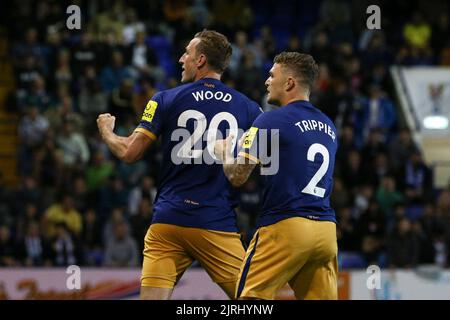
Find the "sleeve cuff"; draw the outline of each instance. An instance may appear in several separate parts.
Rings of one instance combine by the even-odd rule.
[[[157,136],[155,134],[148,130],[141,127],[139,127],[135,129],[135,132],[138,132],[142,133],[148,137],[153,140],[157,140]]]
[[[260,164],[260,160],[256,157],[252,155],[245,152],[241,152],[243,151],[239,152],[238,156],[240,156],[248,159],[256,163],[256,164]]]

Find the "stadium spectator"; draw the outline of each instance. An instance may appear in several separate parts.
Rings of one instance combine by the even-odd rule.
[[[148,198],[152,204],[156,196],[156,189],[153,177],[148,176],[144,176],[141,181],[139,185],[135,187],[130,191],[128,201],[128,211],[131,216],[138,214],[140,204],[142,201],[142,199]]]
[[[32,55],[28,55],[18,62],[18,64],[15,70],[15,76],[17,84],[17,95],[20,101],[29,89],[31,91],[32,84],[37,78],[41,77],[43,73],[42,69],[38,65],[36,57]]]
[[[63,178],[62,152],[57,148],[56,143],[55,134],[53,130],[48,130],[45,136],[43,144],[36,150],[33,166],[33,174],[39,182],[42,187],[48,187],[53,188],[61,185]]]
[[[366,141],[368,134],[371,129],[379,128],[389,139],[389,135],[396,124],[397,118],[396,112],[392,101],[386,96],[384,92],[379,86],[372,84],[369,90],[369,98],[362,98],[362,109],[360,110],[359,119],[356,123],[357,127],[357,136],[362,142]]]
[[[369,204],[368,209],[360,215],[358,231],[361,237],[361,252],[367,264],[374,264],[381,265],[381,257],[385,240],[386,220],[383,213],[380,211],[378,203],[373,199]]]
[[[122,42],[123,30],[125,26],[124,21],[125,7],[125,3],[122,1],[116,1],[104,11],[100,12],[94,16],[88,25],[88,30],[93,34],[94,38],[98,38],[100,42],[105,42],[106,38],[110,36],[115,39],[119,42]]]
[[[112,64],[107,66],[103,68],[100,75],[100,79],[102,86],[103,90],[109,93],[120,86],[124,79],[132,78],[132,74],[128,66],[124,65],[124,58],[122,52],[118,51],[113,51],[111,55],[112,55]]]
[[[36,222],[32,222],[27,226],[27,230],[25,235],[19,246],[21,262],[22,262],[24,266],[43,266],[45,262],[49,257],[49,250],[48,245],[42,236],[40,230],[39,224]]]
[[[401,128],[396,136],[389,145],[389,160],[394,170],[398,170],[410,157],[414,153],[418,151],[418,150],[412,139],[411,132],[406,128]]]
[[[341,132],[343,127],[354,124],[355,120],[355,115],[354,98],[351,94],[347,81],[343,78],[335,78],[328,87],[326,91],[322,92],[318,98],[318,104],[322,111],[333,120],[339,132]]]
[[[28,56],[32,56],[36,58],[38,66],[42,66],[44,53],[43,46],[39,42],[37,29],[33,28],[29,28],[26,32],[24,37],[24,41],[19,42],[13,49],[13,54],[17,64],[24,58]]]
[[[378,153],[373,161],[367,167],[368,170],[370,170],[368,176],[370,182],[373,186],[378,187],[380,184],[383,178],[391,174],[392,174],[390,166],[387,155],[384,153]]]
[[[111,242],[114,236],[114,226],[119,223],[125,223],[126,234],[131,234],[131,227],[128,221],[125,217],[125,209],[118,207],[111,210],[113,211],[108,212],[108,216],[106,220],[103,216],[98,217],[103,220],[103,229],[102,240],[105,247],[107,243]]]
[[[431,199],[432,195],[432,189],[433,183],[432,178],[432,172],[425,163],[420,152],[416,151],[410,155],[409,159],[404,164],[399,171],[398,183],[399,187],[405,194],[408,203],[413,204],[423,204]]]
[[[85,136],[75,131],[74,124],[70,121],[64,121],[62,125],[62,129],[56,139],[56,144],[59,149],[62,150],[62,162],[64,173],[64,179],[72,179],[72,175],[81,173],[88,162],[90,158],[90,151],[86,141]]]
[[[100,190],[98,200],[97,200],[103,211],[110,211],[115,208],[120,208],[127,209],[129,191],[126,187],[122,178],[117,175],[111,175],[109,179],[108,183],[101,187]]]
[[[38,75],[32,82],[30,90],[25,93],[18,101],[19,105],[19,111],[23,112],[27,106],[36,106],[40,112],[45,112],[50,105],[51,99],[50,101],[50,96],[47,91],[46,84],[46,79]]]
[[[136,34],[140,32],[144,32],[145,30],[145,24],[141,21],[138,20],[137,14],[135,9],[133,8],[127,8],[126,12],[125,13],[125,25],[123,29],[123,43],[125,46],[130,44],[134,42],[136,37]]]
[[[109,176],[113,174],[114,164],[108,160],[105,159],[103,153],[100,151],[98,151],[93,155],[91,163],[86,169],[86,180],[89,192],[96,191],[102,187],[107,180]]]
[[[367,67],[369,70],[378,64],[387,65],[392,62],[392,58],[387,46],[384,34],[382,33],[375,33],[371,38],[368,43],[367,48],[363,48],[361,53],[362,57],[362,61],[363,65]]]
[[[29,151],[25,151],[30,158],[32,149],[38,146],[43,142],[46,132],[49,127],[49,122],[47,118],[40,113],[39,108],[35,106],[30,106],[32,107],[27,108],[27,113],[21,120],[19,124],[19,137],[21,138],[23,147]]]
[[[26,175],[33,173],[33,161],[29,161],[34,157],[35,150],[41,145],[45,138],[45,135],[49,127],[49,124],[47,119],[39,113],[39,109],[36,107],[31,107],[27,109],[27,114],[19,121],[19,137],[21,141],[21,144],[19,148],[18,161],[18,167],[20,174]]]
[[[70,60],[71,58],[69,50],[65,49],[61,49],[57,54],[55,68],[51,70],[50,75],[49,87],[53,87],[54,88],[60,85],[65,85],[70,87],[73,82],[73,76],[70,64]],[[76,68],[73,70],[77,70]]]
[[[93,201],[91,195],[89,194],[87,185],[85,177],[81,176],[77,176],[79,177],[75,177],[73,181],[71,181],[71,186],[72,194],[74,201],[74,207],[78,212],[83,213],[86,211]]]
[[[341,178],[337,177],[334,179],[333,192],[331,196],[331,202],[335,210],[340,210],[338,209],[343,208],[349,205],[351,197],[351,195],[348,191],[348,189],[344,187],[343,183]]]
[[[377,155],[387,153],[385,137],[380,129],[375,128],[370,131],[368,136],[367,141],[361,150],[362,157],[362,161],[367,164],[370,164],[376,161]]]
[[[245,31],[240,31],[236,33],[234,43],[232,43],[232,47],[233,53],[230,62],[229,69],[234,77],[239,70],[243,63],[244,59],[244,55],[249,51],[253,53],[253,59],[257,61],[254,62],[259,69],[261,66],[261,59],[256,54],[255,48],[248,42],[248,35]]]
[[[106,244],[104,263],[105,266],[114,267],[130,267],[137,266],[139,261],[138,256],[138,248],[134,239],[128,234],[126,226],[123,222],[118,222],[113,225],[114,230],[114,234],[113,238],[109,240]]]
[[[364,183],[370,179],[368,177],[369,173],[365,170],[364,165],[361,160],[361,154],[356,150],[351,150],[348,154],[347,162],[341,165],[340,175],[345,187],[352,192]]]
[[[264,89],[264,80],[261,72],[255,62],[255,58],[253,52],[248,50],[243,52],[241,65],[235,79],[236,85],[242,92],[254,100],[258,100],[261,96]]]
[[[44,209],[37,204],[41,204],[43,193],[40,187],[39,182],[34,177],[30,176],[24,176],[21,181],[21,185],[19,187],[14,193],[14,200],[15,198],[13,209],[17,212],[24,212],[25,210],[26,204],[31,203],[36,203],[38,210]]]
[[[103,254],[102,231],[102,225],[97,216],[97,214],[93,208],[90,208],[85,211],[83,218],[83,227],[81,237],[81,242],[83,255],[83,259],[86,265],[93,266],[101,266],[103,259]]]
[[[54,227],[54,236],[50,240],[50,250],[51,264],[54,266],[64,267],[75,264],[82,263],[81,256],[80,248],[76,239],[73,235],[69,230],[65,222],[57,222]]]
[[[58,236],[65,236],[63,231],[67,231],[78,237],[82,230],[82,218],[80,213],[75,210],[72,196],[67,193],[59,195],[59,201],[51,205],[45,212],[42,218],[42,223],[44,227],[43,234],[45,238],[51,238],[55,236],[59,232]],[[62,228],[56,230],[58,226]],[[60,224],[64,224],[63,228]]]
[[[65,130],[65,123],[69,122],[73,126],[73,130],[77,133],[82,134],[83,132],[85,121],[80,114],[73,110],[73,102],[71,97],[66,93],[61,93],[60,100],[57,105],[47,111],[45,114],[46,119],[49,121],[51,129],[55,132],[60,132]],[[64,92],[65,89],[61,90]]]
[[[404,218],[399,221],[387,243],[389,266],[395,268],[411,268],[416,266],[419,261],[420,251],[420,246],[418,234],[413,229],[411,223],[407,218]]]
[[[388,219],[392,215],[394,207],[398,204],[403,202],[404,200],[403,194],[396,190],[396,186],[395,179],[390,176],[386,176],[382,178],[379,188],[378,186],[376,193],[376,199],[379,204],[381,210],[385,215]]]
[[[80,113],[86,118],[86,126],[91,129],[94,123],[94,120],[97,114],[105,112],[108,110],[108,104],[107,95],[101,90],[101,86],[97,74],[96,69],[92,66],[87,66],[84,72],[84,76],[81,78],[78,98],[80,103],[78,105]]]
[[[348,125],[343,127],[338,135],[339,143],[339,148],[337,154],[337,165],[338,167],[337,172],[340,172],[340,168],[342,167],[342,164],[346,163],[349,158],[349,155],[352,151],[357,150],[354,134],[354,130],[352,126]]]
[[[129,116],[134,116],[133,101],[134,100],[133,83],[134,83],[132,79],[124,79],[118,88],[112,90],[108,109],[114,114],[120,117],[117,124],[122,125],[123,123],[121,122]]]
[[[80,41],[72,48],[72,69],[73,67],[75,77],[77,78],[84,73],[85,69],[90,66],[99,67],[98,56],[98,50],[96,45],[93,40],[92,34],[88,32],[82,32]]]
[[[357,230],[358,226],[357,220],[352,216],[352,212],[350,207],[343,207],[337,210],[337,221],[338,219],[337,233],[338,245],[339,249],[343,251],[356,252],[360,249],[360,244],[361,240],[359,238],[360,234]]]
[[[374,195],[374,189],[372,185],[368,184],[363,184],[356,192],[353,203],[353,212],[352,214],[355,219],[359,220],[361,214],[367,210]]]
[[[416,228],[419,234],[421,246],[420,247],[420,264],[435,264],[444,268],[447,264],[446,257],[442,260],[442,256],[440,256],[439,248],[443,248],[446,256],[447,247],[446,249],[445,235],[441,219],[437,216],[435,207],[432,203],[428,203],[423,209],[423,213],[417,220],[418,225]]]
[[[16,241],[20,242],[25,236],[28,233],[30,225],[35,224],[39,227],[40,217],[36,203],[29,202],[24,205],[24,210],[20,211],[20,214],[16,221],[15,228],[15,235]]]
[[[262,43],[262,48],[264,48],[265,56],[268,60],[270,62],[275,55],[276,51],[276,47],[277,43],[274,36],[273,37],[272,29],[267,25],[263,25],[260,29],[259,41]]]
[[[135,41],[126,48],[126,58],[127,64],[133,66],[134,68],[139,74],[152,76],[156,78],[162,78],[161,70],[158,66],[158,59],[156,54],[152,47],[146,42],[146,34],[142,31],[138,31],[135,36]]]

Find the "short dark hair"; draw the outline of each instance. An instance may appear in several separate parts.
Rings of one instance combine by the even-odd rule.
[[[220,33],[213,30],[204,30],[195,34],[195,38],[199,38],[201,41],[197,44],[196,49],[197,54],[204,54],[207,58],[208,64],[213,70],[218,72],[223,73],[228,66],[229,62],[232,52],[232,48],[226,36]]]
[[[305,88],[311,91],[316,80],[318,76],[319,70],[318,66],[312,56],[308,54],[304,54],[296,52],[283,52],[274,57],[274,63],[278,63],[293,72],[294,77],[298,79]]]

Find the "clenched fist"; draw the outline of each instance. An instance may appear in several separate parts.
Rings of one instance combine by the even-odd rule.
[[[97,124],[99,131],[103,138],[107,133],[113,132],[115,124],[115,117],[108,113],[104,114],[100,114],[97,119]]]

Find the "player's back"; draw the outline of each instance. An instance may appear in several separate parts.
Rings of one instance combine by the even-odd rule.
[[[162,165],[159,174],[158,193],[155,201],[153,222],[165,223],[223,231],[237,231],[231,186],[223,173],[222,165],[217,162],[214,156],[214,142],[218,133],[218,138],[224,138],[231,133],[238,137],[238,130],[247,130],[261,111],[258,105],[240,93],[228,87],[218,80],[207,78],[158,93],[148,104],[138,130],[142,130],[148,134],[162,137]]]
[[[266,127],[279,130],[279,169],[275,175],[267,175],[264,188],[262,212],[259,218],[259,225],[269,225],[286,218],[300,216],[316,220],[336,221],[334,211],[330,206],[330,195],[332,191],[334,164],[337,147],[336,129],[332,121],[308,101],[295,101],[279,109],[263,114],[257,119],[256,123],[261,122]]]

